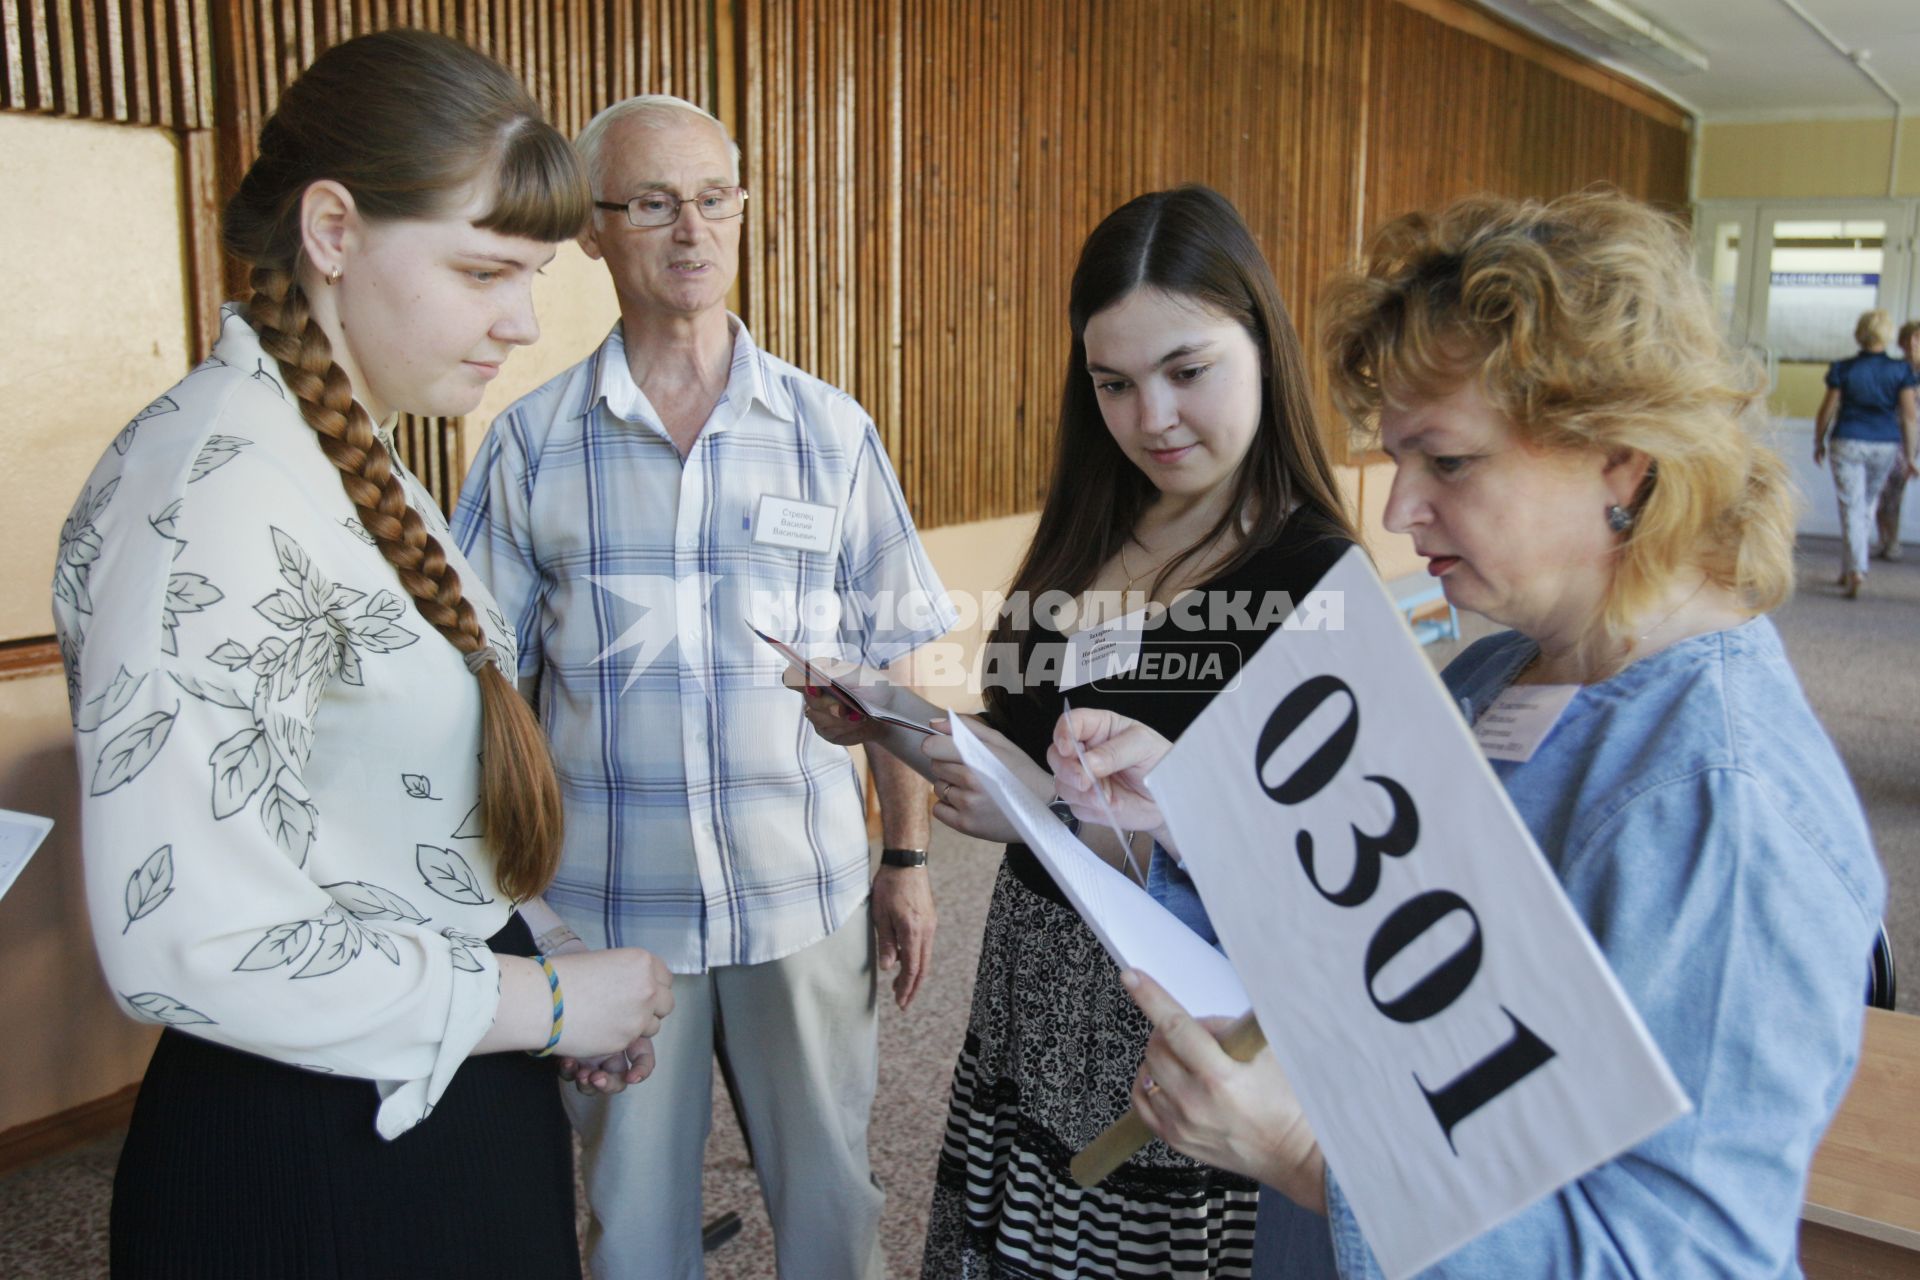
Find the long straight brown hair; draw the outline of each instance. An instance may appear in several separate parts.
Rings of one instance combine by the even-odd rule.
[[[1232,500],[1216,525],[1166,564],[1154,580],[1155,589],[1206,547],[1216,544],[1251,512],[1251,525],[1236,550],[1215,572],[1229,573],[1276,540],[1297,506],[1319,516],[1330,530],[1359,541],[1337,486],[1312,407],[1302,346],[1267,263],[1234,205],[1208,186],[1188,185],[1138,196],[1109,214],[1086,239],[1072,280],[1068,310],[1071,332],[1051,478],[1035,535],[1009,591],[1009,599],[1031,601],[1047,590],[1079,595],[1134,533],[1138,520],[1159,494],[1149,478],[1126,457],[1105,426],[1086,365],[1085,331],[1090,319],[1146,286],[1187,299],[1243,325],[1260,353],[1264,375],[1261,416],[1251,447],[1235,473]],[[1015,653],[1017,608],[1002,612],[988,641],[989,656]],[[987,681],[986,698],[992,707],[1009,695],[1003,682]]]
[[[408,503],[389,454],[333,353],[302,286],[301,201],[310,184],[328,178],[348,188],[361,215],[374,221],[439,216],[483,182],[494,188],[493,208],[474,225],[506,235],[553,243],[575,236],[588,219],[591,198],[582,167],[568,142],[546,122],[522,85],[500,64],[450,38],[415,30],[394,30],[352,39],[325,52],[289,87],[261,133],[259,155],[224,211],[223,240],[227,250],[252,267],[246,315],[334,466],[364,525],[425,618],[463,655],[484,654],[489,642],[443,549]],[[477,669],[483,711],[481,810],[500,888],[517,901],[544,889],[558,864],[562,834],[561,799],[544,736],[527,705],[495,661]]]

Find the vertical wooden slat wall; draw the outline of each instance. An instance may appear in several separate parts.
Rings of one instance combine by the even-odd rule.
[[[1032,510],[1043,495],[1068,342],[1065,302],[1078,244],[1104,214],[1137,193],[1193,180],[1221,189],[1247,217],[1304,335],[1310,336],[1313,296],[1329,274],[1352,256],[1367,223],[1472,190],[1545,195],[1603,181],[1661,202],[1684,199],[1687,134],[1602,92],[1392,0],[822,0],[737,0],[735,25],[749,187],[745,274],[747,321],[767,348],[850,390],[873,414],[924,528]],[[1344,433],[1330,432],[1338,456],[1346,457]]]
[[[361,32],[410,24],[454,33],[507,63],[569,135],[604,103],[638,92],[677,92],[738,123],[750,189],[741,294],[748,323],[767,347],[854,393],[874,415],[919,521],[930,527],[1033,509],[1044,485],[1067,342],[1065,298],[1077,246],[1100,217],[1133,194],[1183,181],[1209,182],[1235,201],[1254,230],[1303,333],[1310,333],[1312,296],[1374,222],[1473,190],[1545,195],[1603,181],[1665,204],[1684,201],[1688,139],[1676,113],[1645,109],[1524,49],[1531,37],[1488,38],[1486,14],[1454,0],[604,0],[0,0],[0,108],[172,127],[184,135],[196,322],[209,335],[218,300],[245,287],[218,255],[211,223],[283,87],[321,50]],[[402,433],[456,450],[460,423]],[[413,455],[421,474],[445,471],[448,499],[459,468]]]
[[[183,130],[211,128],[214,114],[211,86],[203,73],[210,53],[210,11],[220,0],[0,0],[0,108],[106,121],[158,125]]]
[[[716,109],[707,47],[712,37],[709,5],[676,0],[234,0],[215,6],[215,54],[223,78],[218,102],[223,144],[223,190],[232,190],[256,153],[257,134],[286,84],[322,51],[353,36],[394,27],[419,27],[457,37],[500,60],[525,82],[552,122],[570,137],[604,104],[639,93],[673,93]]]
[[[1688,133],[1409,7],[1385,2],[1371,58],[1372,116],[1368,133],[1366,208],[1370,224],[1475,192],[1545,197],[1604,181],[1653,202],[1678,208],[1687,202]]]
[[[744,0],[740,24],[752,215],[748,238],[748,322],[770,349],[849,389],[875,416],[920,521],[928,527],[1031,509],[1045,480],[1066,349],[1065,294],[1079,243],[1103,214],[1134,193],[1183,181],[1210,181],[1242,207],[1295,300],[1348,250],[1358,194],[1347,150],[1323,142],[1357,133],[1361,116],[1354,42],[1365,24],[1365,6],[1238,3],[1158,5],[1110,0],[988,0],[963,6],[888,0]],[[840,39],[807,39],[804,33],[839,29]]]

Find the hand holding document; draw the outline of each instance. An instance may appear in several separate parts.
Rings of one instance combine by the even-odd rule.
[[[1356,548],[1328,573],[1317,590],[1342,601],[1337,629],[1287,629],[1244,666],[1240,688],[1213,700],[1147,779],[1323,1154],[1388,1280],[1410,1275],[1659,1129],[1690,1105],[1382,586]]]
[[[1105,784],[1096,782],[1092,792],[1092,798],[1101,815],[1101,819],[1112,833],[1140,884],[1145,885],[1148,878],[1147,869],[1140,866],[1135,856],[1130,837],[1123,831],[1120,823],[1114,812]],[[1078,739],[1074,738],[1071,743],[1081,771],[1091,777],[1085,756]],[[1070,714],[1072,710],[1070,701],[1063,696],[1063,709]]]
[[[1250,1007],[1246,991],[1230,963],[1143,890],[1074,837],[1040,799],[1018,781],[968,727],[963,716],[951,718],[953,740],[963,760],[1120,967],[1145,969],[1195,1016],[1238,1016]]]
[[[792,646],[749,624],[755,635],[778,652],[794,666],[804,672],[810,684],[824,689],[847,709],[880,723],[893,725],[927,735],[937,732],[928,722],[895,712],[880,705],[870,696],[864,696],[850,683],[831,675],[816,662],[807,658]]]

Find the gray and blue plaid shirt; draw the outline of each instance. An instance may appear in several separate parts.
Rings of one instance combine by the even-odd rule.
[[[786,663],[754,636],[748,622],[805,650],[884,666],[951,628],[955,614],[923,549],[872,421],[851,396],[758,349],[738,319],[728,387],[683,462],[628,368],[619,324],[593,355],[517,402],[496,419],[462,491],[454,535],[519,635],[521,678],[539,677],[539,705],[565,795],[567,827],[563,866],[546,897],[592,945],[643,945],[680,973],[779,959],[829,935],[866,896],[868,855],[862,800],[848,753],[819,739],[803,720],[801,699],[779,682]],[[812,547],[778,541],[767,526],[794,503],[814,514]]]

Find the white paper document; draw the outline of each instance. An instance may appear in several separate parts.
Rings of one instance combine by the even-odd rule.
[[[1011,774],[970,729],[964,716],[951,717],[952,735],[963,759],[1118,965],[1146,970],[1195,1016],[1238,1016],[1250,1007],[1247,993],[1229,961],[1138,886],[1074,837],[1051,811]]]
[[[1289,630],[1273,636],[1243,668],[1240,688],[1214,699],[1148,779],[1215,925],[1367,1240],[1390,1280],[1410,1275],[1685,1113],[1690,1105],[1367,561],[1353,549],[1318,586],[1344,595],[1343,628]]]
[[[53,826],[52,818],[0,809],[0,898],[4,896]]]

